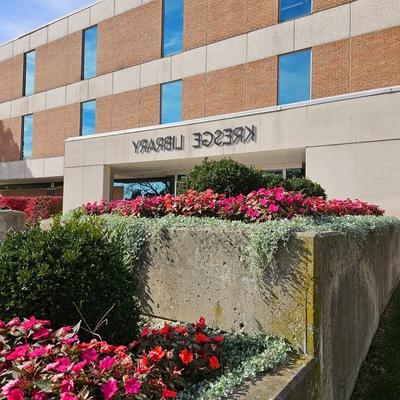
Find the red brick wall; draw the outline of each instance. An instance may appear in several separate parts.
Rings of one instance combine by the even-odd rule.
[[[33,149],[32,158],[39,158],[60,156],[64,154],[64,143],[67,138],[79,135],[80,123],[80,104],[74,104],[69,106],[56,108],[42,112],[35,113],[33,120]]]
[[[150,87],[140,89],[139,117],[139,127],[154,125],[159,124],[160,120],[160,85],[155,85]]]
[[[38,47],[36,51],[35,91],[37,93],[76,82],[81,79],[82,69],[82,33],[78,32],[52,42],[44,46]]]
[[[22,121],[20,116],[15,118],[0,121],[0,162],[9,161],[16,161],[21,159],[21,148],[22,126]]]
[[[357,36],[352,39],[351,62],[351,91],[358,91],[389,86],[400,85],[400,27],[395,27],[368,34]]]
[[[313,12],[317,12],[334,7],[339,6],[356,0],[314,0],[313,3]]]
[[[9,101],[12,97],[13,70],[13,59],[9,59],[0,63],[0,103],[2,102]]]
[[[206,74],[198,75],[184,79],[183,80],[182,113],[183,119],[186,120],[200,118],[205,116],[205,107],[206,85]]]
[[[312,98],[319,98],[347,93],[350,91],[350,40],[343,40],[340,41],[319,46],[313,48],[313,62],[312,85]]]

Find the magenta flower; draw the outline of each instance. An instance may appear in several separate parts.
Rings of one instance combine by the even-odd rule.
[[[78,397],[73,393],[62,393],[60,399],[63,400],[78,400]]]
[[[47,395],[44,393],[37,390],[36,390],[32,392],[32,400],[45,400],[47,399]]]
[[[87,349],[82,352],[82,360],[85,361],[90,362],[95,361],[98,357],[97,351],[94,349]]]
[[[27,344],[23,345],[21,345],[16,347],[15,350],[6,356],[6,359],[10,361],[12,360],[16,360],[16,359],[25,357],[26,356],[29,349],[29,345]]]
[[[277,213],[279,210],[279,206],[275,204],[270,204],[268,208],[268,211],[271,213]]]
[[[102,360],[100,361],[99,366],[101,369],[105,369],[107,370],[112,368],[115,362],[116,361],[114,357],[107,356]]]
[[[34,334],[33,337],[34,340],[38,340],[46,338],[49,336],[49,332],[47,328],[42,327],[39,331]]]
[[[69,380],[65,379],[64,379],[61,384],[60,391],[62,393],[68,393],[73,392],[74,388],[74,383],[72,379]]]
[[[118,387],[117,382],[114,378],[111,378],[109,381],[101,386],[101,392],[103,393],[104,399],[104,400],[108,400],[113,398],[118,391]]]
[[[24,400],[24,394],[22,390],[20,389],[13,389],[10,393],[7,398],[7,400]]]
[[[71,364],[71,362],[69,358],[67,357],[63,357],[56,360],[56,361],[47,365],[46,370],[47,371],[53,371],[51,370],[58,372],[65,372],[70,368]]]
[[[131,378],[127,380],[126,379],[124,386],[126,394],[135,395],[140,393],[141,391],[141,385],[142,385],[141,381],[136,378]]]
[[[77,363],[72,367],[72,371],[76,373],[78,373],[87,365],[87,361],[82,361]]]
[[[30,358],[34,358],[41,357],[48,354],[51,350],[51,346],[41,346],[33,349],[28,355]]]

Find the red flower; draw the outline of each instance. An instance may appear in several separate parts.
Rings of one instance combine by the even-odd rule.
[[[170,329],[170,325],[167,323],[165,323],[164,327],[160,330],[160,334],[165,335],[167,335],[169,333]]]
[[[224,337],[222,336],[216,336],[215,338],[214,336],[214,341],[217,343],[222,343],[224,339]]]
[[[179,356],[182,362],[186,365],[190,364],[193,360],[193,354],[189,351],[186,349],[185,349],[180,352]]]
[[[165,353],[165,352],[161,346],[157,346],[154,348],[149,353],[149,357],[153,362],[157,363],[164,357]]]
[[[205,323],[205,319],[202,315],[199,320],[196,324],[197,328],[201,329],[205,329],[206,325]]]
[[[175,332],[179,333],[183,333],[183,334],[188,332],[188,331],[187,327],[183,326],[179,326],[175,327]]]
[[[210,341],[210,339],[203,333],[196,333],[195,335],[195,339],[197,343],[206,343]]]
[[[147,326],[142,330],[141,335],[141,337],[144,337],[148,335],[149,334],[151,334],[151,331],[149,327]]]
[[[22,390],[18,389],[13,389],[10,393],[7,398],[9,400],[24,400],[24,394]]]
[[[167,389],[163,389],[162,393],[163,397],[168,398],[176,398],[177,394],[175,391]]]
[[[220,368],[220,364],[218,358],[215,356],[213,356],[209,358],[209,363],[211,368],[214,369],[218,369]]]

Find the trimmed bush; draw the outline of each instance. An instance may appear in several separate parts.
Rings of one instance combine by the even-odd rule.
[[[306,197],[322,197],[326,200],[326,194],[324,189],[318,184],[307,178],[303,177],[294,177],[290,179],[287,179],[284,185],[285,189],[289,191],[300,192]]]
[[[44,231],[35,226],[23,232],[16,232],[8,236],[0,249],[0,319],[10,319],[18,315],[34,315],[40,318],[52,320],[55,327],[76,324],[81,318],[74,302],[92,330],[112,306],[113,308],[107,316],[108,323],[101,326],[97,333],[104,339],[119,343],[128,342],[137,332],[137,325],[139,318],[139,311],[134,297],[135,281],[132,271],[128,271],[124,265],[117,241],[112,239],[103,222],[97,218],[79,220],[74,217],[62,224],[57,217],[50,230]]]
[[[242,193],[246,194],[263,186],[264,181],[263,172],[252,167],[237,162],[231,159],[225,159],[218,161],[213,161],[205,160],[200,164],[195,166],[188,175],[183,178],[178,184],[178,193],[185,193],[189,190],[204,191],[211,188],[215,193],[224,194],[231,196],[235,196]]]

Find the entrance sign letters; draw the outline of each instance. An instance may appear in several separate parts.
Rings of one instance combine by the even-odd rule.
[[[243,126],[234,128],[218,129],[215,131],[206,131],[193,133],[192,138],[192,145],[193,149],[207,148],[215,146],[226,146],[256,142],[257,136],[257,128],[253,124],[251,127],[247,126]],[[141,154],[154,152],[177,151],[184,150],[185,146],[185,137],[181,135],[179,136],[170,136],[132,141],[134,148],[135,154]]]

